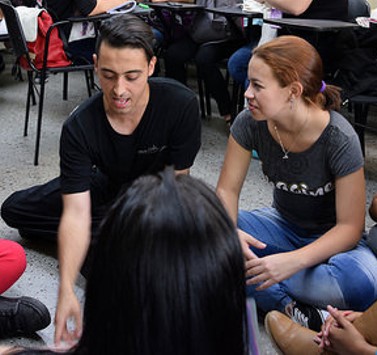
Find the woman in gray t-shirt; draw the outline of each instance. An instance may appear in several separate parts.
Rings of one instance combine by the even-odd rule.
[[[342,309],[365,310],[377,297],[377,259],[364,242],[365,186],[362,154],[357,135],[345,118],[333,110],[340,109],[339,89],[322,81],[322,62],[316,50],[304,40],[293,36],[281,36],[255,49],[249,67],[250,84],[245,94],[248,101],[248,108],[238,116],[232,127],[224,163],[216,190],[239,229],[239,236],[244,252],[248,294],[253,296],[261,310],[267,312],[274,309],[284,312],[302,324],[315,330],[319,330],[326,314],[323,310],[329,304]],[[273,206],[252,211],[238,211],[238,200],[249,165],[253,148],[257,152],[263,165],[263,172],[274,186]]]

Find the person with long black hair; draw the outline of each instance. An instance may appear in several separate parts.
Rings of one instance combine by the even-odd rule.
[[[175,174],[171,167],[155,176],[146,176],[138,178],[110,209],[102,225],[90,275],[87,283],[82,336],[77,345],[66,353],[73,354],[192,355],[240,355],[251,354],[248,340],[256,342],[247,332],[246,297],[242,250],[233,224],[215,193],[202,182],[189,176]],[[55,353],[51,350],[32,350],[12,349],[8,353],[26,354]]]

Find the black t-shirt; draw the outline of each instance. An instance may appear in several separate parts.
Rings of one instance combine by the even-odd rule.
[[[299,18],[318,19],[326,19],[343,20],[347,20],[348,16],[348,0],[313,0],[306,11],[297,17]],[[284,17],[294,17],[288,14],[284,14]]]
[[[88,16],[93,10],[97,4],[97,0],[46,0],[47,5],[47,9],[54,19],[56,21],[66,19],[75,15],[82,16]]]
[[[286,29],[284,28],[279,31],[279,35],[295,35],[303,38],[313,45],[318,51],[323,61],[325,72],[328,73],[333,72],[336,67],[339,55],[341,55],[337,46],[338,33],[334,32],[326,32],[320,33],[313,31],[302,31],[294,29]],[[287,18],[292,17],[312,19],[325,19],[342,20],[344,21],[348,19],[348,0],[313,0],[307,10],[299,16],[295,16],[284,13],[283,17]]]
[[[98,170],[108,178],[110,193],[109,199],[113,198],[120,188],[141,175],[159,171],[168,165],[172,165],[177,170],[190,168],[200,147],[201,135],[201,124],[197,99],[195,94],[185,86],[173,80],[164,78],[151,78],[149,82],[150,88],[150,98],[142,119],[133,133],[129,135],[123,135],[118,133],[111,127],[104,110],[102,93],[96,94],[81,105],[72,113],[63,126],[60,144],[61,172],[62,193],[75,193],[89,190],[93,172]]]

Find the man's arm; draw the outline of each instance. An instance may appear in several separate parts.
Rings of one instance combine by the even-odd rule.
[[[69,194],[63,195],[63,212],[59,226],[58,237],[58,248],[60,281],[57,308],[55,318],[55,343],[58,345],[62,339],[68,342],[78,338],[81,334],[82,322],[80,306],[74,291],[74,285],[81,266],[86,255],[90,241],[91,212],[90,193],[87,191],[82,193]],[[70,332],[67,327],[67,322],[72,316],[75,323],[74,332]]]

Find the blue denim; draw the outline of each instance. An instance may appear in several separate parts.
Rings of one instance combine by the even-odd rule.
[[[275,309],[283,312],[287,304],[295,300],[324,309],[330,304],[341,309],[351,309],[364,312],[377,298],[377,258],[367,246],[363,237],[356,247],[352,250],[334,255],[327,261],[310,268],[302,270],[291,277],[262,291],[255,291],[256,285],[248,286],[247,291],[248,296],[254,297],[258,306],[265,312]],[[240,211],[238,218],[238,227],[268,245],[265,249],[251,248],[255,254],[261,257],[272,254],[291,251],[304,246],[319,238],[321,235],[311,235],[286,220],[273,208],[265,208],[252,211]]]
[[[248,85],[248,80],[247,75],[248,69],[248,65],[252,55],[253,48],[257,45],[257,41],[253,41],[246,45],[240,48],[232,54],[228,61],[228,70],[230,75],[238,84],[242,85],[246,88]]]

